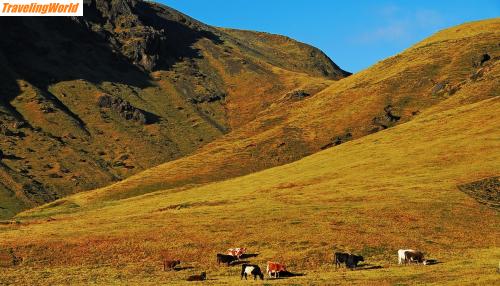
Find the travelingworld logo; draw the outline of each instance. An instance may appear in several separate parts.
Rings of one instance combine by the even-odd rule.
[[[0,0],[0,16],[83,16],[83,0]]]

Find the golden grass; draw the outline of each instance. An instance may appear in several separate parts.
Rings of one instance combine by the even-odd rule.
[[[210,285],[245,285],[249,282],[239,280],[239,267],[217,267],[214,254],[232,246],[245,246],[260,256],[250,260],[264,266],[266,260],[276,260],[287,264],[290,271],[306,275],[264,283],[304,285],[354,284],[365,285],[405,285],[416,284],[485,285],[495,283],[500,251],[498,247],[499,220],[497,212],[484,206],[457,190],[455,185],[498,174],[500,158],[500,118],[495,114],[500,107],[500,99],[495,97],[480,102],[419,117],[407,123],[315,154],[296,162],[249,175],[206,185],[165,190],[121,200],[108,202],[70,214],[53,215],[51,221],[46,221],[49,214],[40,209],[19,215],[22,225],[0,228],[1,246],[14,248],[25,260],[21,267],[6,269],[0,275],[4,281],[20,284],[107,284],[152,285],[160,283],[171,285],[183,284],[188,274],[207,271]],[[363,254],[370,265],[383,267],[379,269],[353,271],[335,270],[331,264],[332,248]],[[396,250],[407,247],[422,249],[428,257],[443,262],[437,265],[402,267],[396,265]],[[193,268],[177,272],[161,272],[161,255],[165,253],[177,257]]]

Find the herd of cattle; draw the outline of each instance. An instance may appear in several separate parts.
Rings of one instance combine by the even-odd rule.
[[[264,275],[258,265],[252,264],[244,263],[240,260],[247,251],[247,248],[232,248],[227,250],[226,254],[217,254],[217,263],[229,266],[236,262],[241,261],[241,279],[253,276],[254,280],[259,278],[264,281]],[[345,264],[346,268],[353,270],[358,267],[358,262],[364,262],[363,256],[348,253],[338,252],[334,252],[333,258],[333,262],[336,268]],[[427,265],[427,261],[421,251],[410,249],[400,249],[398,252],[398,264],[411,264],[413,263]],[[270,278],[278,278],[280,274],[289,273],[284,264],[268,261],[267,263],[266,272]],[[165,271],[177,269],[175,267],[182,262],[179,260],[164,260],[163,266]],[[202,281],[207,279],[206,272],[203,272],[199,275],[188,276],[187,281]]]

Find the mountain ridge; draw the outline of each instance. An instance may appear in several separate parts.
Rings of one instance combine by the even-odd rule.
[[[293,103],[294,109],[285,108],[291,103],[286,96],[245,126],[208,144],[192,155],[153,168],[115,184],[73,198],[83,206],[90,206],[96,202],[126,198],[157,190],[179,187],[185,184],[202,184],[247,174],[291,162],[314,153],[417,118],[422,114],[432,113],[483,100],[499,94],[498,76],[500,49],[495,43],[498,33],[495,28],[500,27],[498,19],[470,23],[444,30],[431,37],[434,41],[425,40],[400,54],[380,62],[368,69],[331,84],[314,95]],[[455,37],[456,30],[465,30],[469,36],[450,43],[450,38]],[[489,53],[491,59],[480,64],[483,53]],[[477,30],[477,26],[488,28]]]
[[[284,94],[309,82],[322,86],[347,75],[319,50],[308,45],[289,40],[289,51],[297,63],[296,67],[282,61],[271,61],[266,52],[247,54],[247,43],[230,35],[230,30],[224,31],[208,26],[166,6],[140,1],[85,1],[84,17],[62,18],[43,17],[35,18],[1,18],[0,58],[3,94],[0,98],[0,149],[3,153],[0,173],[5,179],[0,187],[0,197],[4,198],[0,216],[11,216],[20,211],[79,191],[93,189],[115,182],[145,169],[189,154],[206,144],[253,119],[257,114]],[[308,93],[318,91],[314,86]]]

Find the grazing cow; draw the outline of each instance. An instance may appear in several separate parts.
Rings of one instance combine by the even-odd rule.
[[[342,263],[346,263],[350,254],[349,253],[335,252],[334,255],[334,260],[335,266],[336,268],[341,266]]]
[[[164,268],[164,271],[171,270],[175,268],[176,266],[180,264],[180,260],[164,260],[163,264]]]
[[[346,263],[346,267],[352,270],[357,267],[357,265],[360,261],[364,261],[364,260],[363,256],[361,256],[350,254],[347,259]]]
[[[408,263],[416,262],[417,264],[420,263],[426,265],[426,261],[424,259],[424,255],[422,252],[418,251],[405,251],[405,261]]]
[[[398,252],[398,264],[405,264],[409,262],[406,259],[405,252],[409,251],[410,252],[415,252],[415,250],[409,249],[399,249]]]
[[[287,271],[285,265],[279,263],[267,261],[267,267],[266,272],[268,273],[269,277],[272,277],[272,275],[270,274],[274,273],[274,278],[275,278],[279,277],[279,273],[283,271]]]
[[[237,260],[237,258],[231,255],[219,254],[217,254],[217,260],[218,264],[225,263],[226,263],[228,267],[232,262]]]
[[[255,281],[257,278],[258,275],[262,281],[263,279],[264,281],[264,276],[259,266],[258,265],[248,264],[243,264],[242,267],[241,275],[241,279],[243,279],[243,276],[246,280],[248,275],[253,275]]]
[[[201,272],[201,274],[199,275],[194,275],[190,276],[185,280],[190,281],[203,281],[207,279],[206,276],[206,272]]]
[[[245,248],[231,248],[229,249],[228,249],[226,254],[229,255],[236,257],[239,259],[240,259],[241,255],[243,255],[248,250]]]

